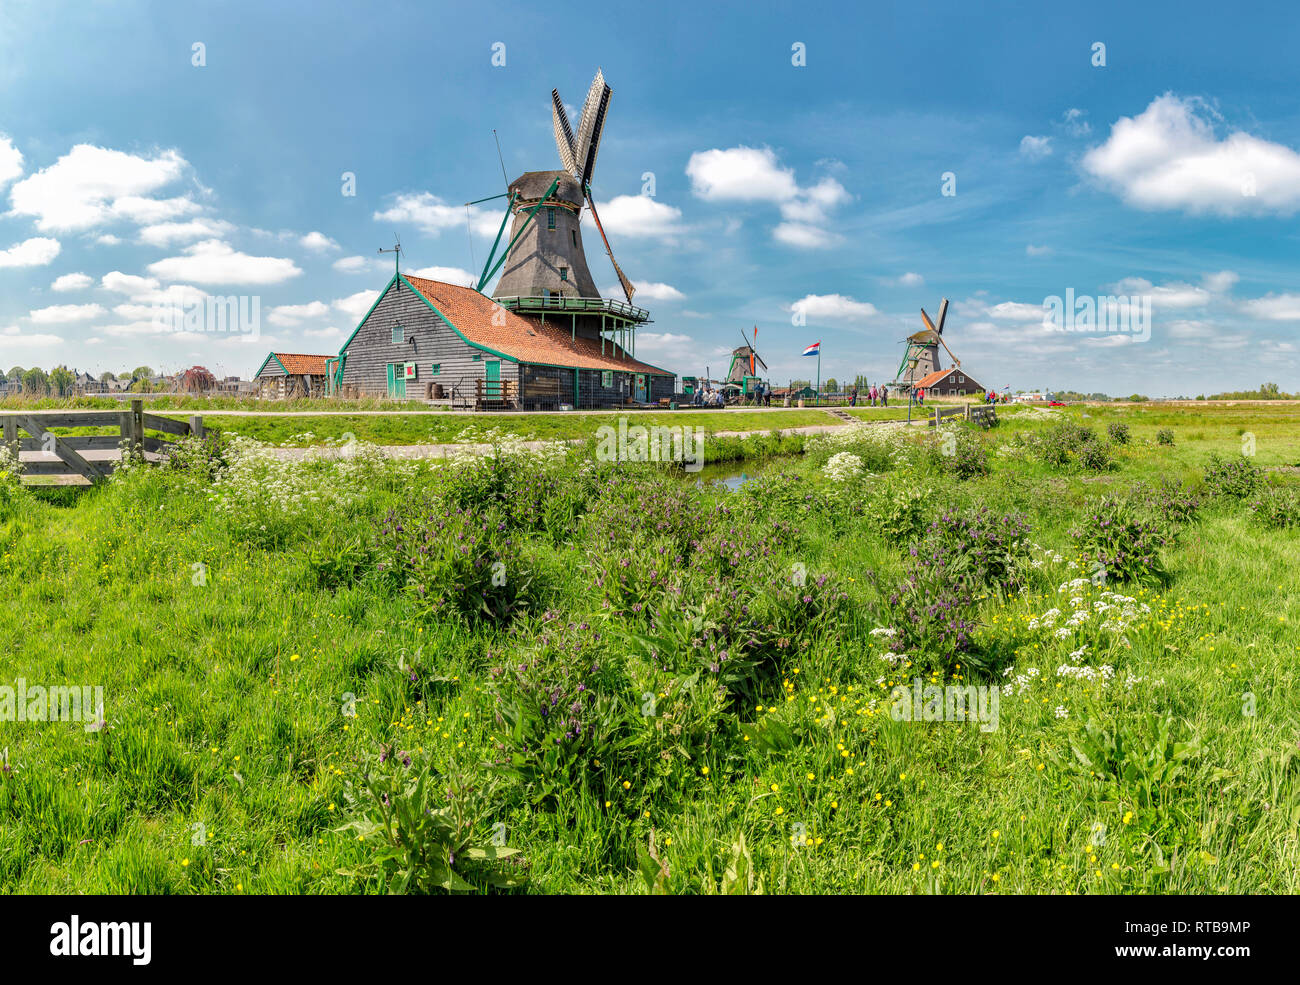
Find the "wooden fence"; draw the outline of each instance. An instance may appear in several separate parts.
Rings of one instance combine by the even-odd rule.
[[[177,436],[215,436],[218,432],[204,427],[200,415],[183,421],[144,412],[142,399],[132,399],[129,410],[80,410],[32,411],[25,413],[0,413],[3,442],[21,463],[24,479],[51,480],[51,484],[72,485],[94,484],[108,477],[121,462],[124,454],[130,454],[152,463],[163,461],[177,448],[177,443],[145,434],[147,429]],[[52,429],[77,429],[82,428],[112,428],[117,433],[97,435],[55,435]]]

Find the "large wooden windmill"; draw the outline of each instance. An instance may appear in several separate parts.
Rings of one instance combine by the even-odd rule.
[[[633,355],[635,328],[649,320],[649,312],[630,304],[635,289],[614,258],[591,196],[591,181],[612,93],[599,69],[585,99],[575,132],[556,88],[551,93],[553,131],[563,170],[526,172],[508,185],[509,207],[476,288],[482,292],[499,270],[502,276],[493,291],[493,298],[510,309],[570,327],[573,335],[601,339],[603,352],[606,339]],[[582,243],[581,214],[584,206],[589,209],[627,301],[602,298],[589,269]],[[505,253],[497,255],[507,221],[514,217]]]
[[[910,389],[914,383],[940,370],[939,351],[940,345],[948,353],[955,367],[961,367],[961,361],[957,359],[942,337],[949,302],[945,297],[941,302],[936,325],[922,307],[921,315],[925,328],[904,339],[905,351],[894,381],[894,386],[900,389]]]

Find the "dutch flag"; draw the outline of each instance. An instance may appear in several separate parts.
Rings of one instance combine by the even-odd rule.
[[[806,356],[818,355],[819,353],[820,341],[807,346],[803,351],[801,355]]]

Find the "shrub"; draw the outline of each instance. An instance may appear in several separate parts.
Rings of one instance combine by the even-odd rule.
[[[889,540],[906,543],[920,535],[925,528],[931,500],[930,489],[918,485],[915,475],[904,472],[888,474],[868,480],[868,491],[864,506],[864,515],[870,525]]]
[[[1243,457],[1223,458],[1212,454],[1210,462],[1204,470],[1204,482],[1211,495],[1222,496],[1237,499],[1245,499],[1257,492],[1263,482],[1263,472]]]
[[[1292,527],[1300,527],[1300,489],[1292,487],[1265,487],[1255,494],[1249,505],[1249,510],[1254,518],[1268,528],[1278,529]]]
[[[1110,468],[1112,464],[1109,445],[1099,440],[1092,429],[1063,418],[1034,438],[1035,450],[1039,458],[1047,464],[1055,468],[1068,470],[1103,471]]]
[[[960,428],[941,435],[939,448],[942,456],[942,462],[954,475],[963,480],[989,475],[988,452],[983,442],[967,428]]]
[[[507,523],[496,509],[483,513],[454,509],[435,509],[426,502],[425,507],[403,514],[391,511],[381,523],[377,570],[406,594],[422,617],[457,615],[470,624],[480,620],[502,623],[533,604],[533,572],[521,560],[521,553],[507,532]]]
[[[961,511],[948,509],[930,525],[922,542],[912,550],[912,556],[919,565],[940,567],[951,577],[962,579],[974,589],[1015,591],[1022,586],[1021,564],[1029,559],[1028,524],[1019,513],[999,514],[985,507]]]
[[[1078,541],[1085,560],[1090,563],[1095,578],[1099,575],[1104,581],[1148,583],[1161,580],[1165,574],[1158,551],[1168,543],[1168,537],[1154,520],[1140,517],[1129,501],[1116,497],[1104,497],[1089,504],[1073,534]]]
[[[1166,427],[1158,430],[1156,437],[1157,444],[1159,445],[1172,447],[1175,442],[1175,436],[1173,430]]]
[[[1140,483],[1135,484],[1132,490],[1131,497],[1135,504],[1168,528],[1175,528],[1191,522],[1195,519],[1201,503],[1201,497],[1190,488],[1180,483],[1165,478],[1156,486]]]
[[[1107,428],[1107,433],[1110,441],[1117,445],[1125,445],[1129,442],[1130,434],[1130,430],[1127,423],[1117,421],[1109,424]]]

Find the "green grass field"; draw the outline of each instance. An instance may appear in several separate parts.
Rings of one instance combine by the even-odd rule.
[[[1300,442],[1296,405],[1019,412],[988,433],[960,424],[935,434],[849,427],[810,441],[709,442],[755,458],[754,478],[732,493],[671,466],[593,461],[591,449],[454,464],[353,459],[289,464],[232,452],[223,464],[195,455],[174,469],[133,468],[96,489],[25,490],[0,482],[1,686],[103,687],[103,721],[16,721],[0,690],[0,889],[7,893],[351,893],[510,889],[523,892],[1286,893],[1300,890],[1300,632],[1300,535],[1295,503]],[[303,430],[392,444],[449,438],[426,419],[232,419],[212,425],[282,443]],[[921,685],[996,688],[996,729],[969,721],[899,721],[894,688]],[[530,417],[524,436],[583,437],[597,418]],[[1053,428],[1062,419],[1093,429],[1093,440]],[[1109,424],[1128,424],[1125,442],[1106,441]],[[1235,464],[1206,477],[1216,453]],[[1269,526],[1258,503],[1278,503]]]

